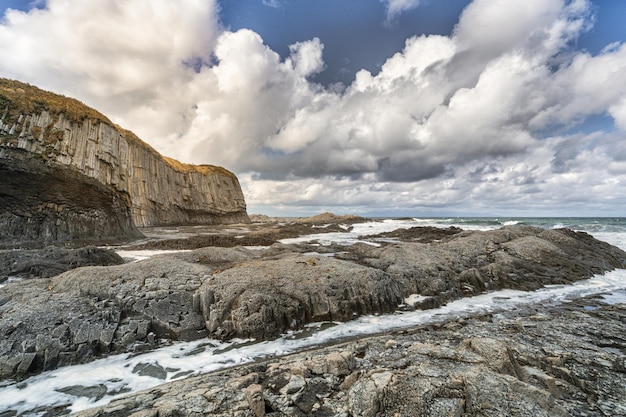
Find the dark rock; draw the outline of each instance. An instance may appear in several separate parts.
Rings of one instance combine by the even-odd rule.
[[[58,389],[57,391],[60,392],[77,397],[85,397],[93,399],[97,401],[104,397],[107,393],[107,389],[106,386],[99,384],[101,385],[90,386],[86,386],[78,385],[70,386]]]
[[[447,228],[443,228],[427,226],[422,226],[418,227],[413,227],[406,229],[399,229],[389,232],[385,232],[372,235],[367,235],[367,238],[379,239],[382,238],[395,238],[407,242],[412,242],[429,243],[434,241],[438,241],[462,232],[463,230],[457,227],[451,226]]]
[[[37,247],[56,242],[91,243],[117,243],[138,238],[140,234],[133,224],[128,196],[112,188],[76,171],[52,162],[44,162],[30,153],[18,149],[0,148],[0,176],[3,180],[0,184],[0,228],[0,247]]]
[[[117,254],[110,250],[91,246],[75,249],[64,248],[55,246],[51,246],[38,250],[14,250],[0,251],[0,276],[4,277],[13,276],[18,276],[26,278],[41,277],[46,278],[51,277],[72,269],[85,266],[106,266],[123,264],[124,260]]]
[[[165,380],[167,376],[167,371],[162,366],[157,363],[139,363],[133,368],[132,372],[137,374],[141,376],[148,376],[159,379]]]

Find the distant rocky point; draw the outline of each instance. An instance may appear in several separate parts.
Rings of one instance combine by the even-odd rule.
[[[132,133],[114,124],[104,115],[76,100],[42,90],[24,83],[0,78],[0,227],[0,247],[23,246],[38,246],[54,242],[100,243],[127,240],[141,236],[136,227],[200,224],[213,224],[249,222],[244,198],[237,176],[222,167],[184,164],[163,156]]]

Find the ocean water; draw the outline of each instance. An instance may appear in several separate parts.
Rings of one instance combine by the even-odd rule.
[[[76,411],[105,404],[117,397],[178,379],[250,362],[260,358],[287,354],[325,343],[361,335],[369,335],[389,330],[442,321],[482,313],[514,309],[524,304],[537,303],[558,303],[589,295],[601,295],[607,304],[626,303],[626,270],[617,270],[572,284],[551,286],[532,292],[509,290],[498,291],[455,301],[437,309],[377,316],[365,316],[347,323],[315,323],[302,331],[288,333],[275,340],[257,343],[249,340],[235,340],[225,343],[206,339],[200,341],[179,343],[140,355],[116,355],[87,364],[68,367],[41,374],[19,383],[7,383],[0,387],[0,414],[7,412],[27,416],[41,416],[46,408],[63,407]],[[626,218],[404,218],[400,219],[385,219],[353,225],[353,229],[344,232],[313,235],[292,239],[284,239],[285,243],[315,240],[320,245],[332,243],[349,244],[360,241],[375,245],[376,241],[364,239],[364,235],[418,226],[450,227],[457,226],[467,230],[492,230],[506,225],[525,224],[549,229],[565,227],[584,232],[626,250]],[[93,396],[77,393],[76,386],[90,387]],[[150,253],[123,254],[136,259],[145,259]],[[417,300],[419,295],[413,295],[406,302]]]

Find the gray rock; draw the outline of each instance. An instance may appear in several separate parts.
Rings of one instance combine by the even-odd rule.
[[[534,307],[471,319],[454,326],[429,326],[327,347],[174,382],[116,400],[106,406],[78,413],[76,417],[110,416],[154,411],[173,410],[181,416],[298,416],[309,415],[332,416],[444,416],[449,417],[472,416],[587,416],[624,415],[626,373],[612,365],[626,355],[626,345],[623,341],[623,322],[626,317],[626,305],[604,306],[593,298],[565,305],[543,308],[541,321]],[[351,374],[336,373],[331,366],[321,374],[313,372],[326,358],[347,356],[354,358]],[[615,340],[621,353],[597,348],[606,339]],[[403,368],[392,367],[401,359],[406,360]],[[585,308],[591,304],[597,307],[591,314]],[[389,347],[390,335],[397,343]]]
[[[107,387],[103,385],[87,386],[75,385],[58,389],[57,391],[60,392],[77,397],[85,397],[93,399],[97,401],[104,397],[107,392]]]
[[[124,260],[117,254],[110,250],[91,246],[75,249],[65,248],[54,246],[50,246],[39,250],[12,250],[0,251],[0,281],[6,280],[10,276],[25,278],[48,278],[78,267],[89,266],[106,266],[123,264]]]
[[[301,253],[302,247],[278,245],[262,250],[239,248],[205,248],[186,253],[155,256],[145,261],[115,266],[77,268],[51,278],[12,283],[0,289],[0,332],[6,336],[0,340],[0,378],[22,378],[29,374],[70,364],[86,362],[111,353],[144,351],[172,340],[192,340],[208,336],[223,339],[234,337],[272,338],[289,329],[300,329],[307,323],[323,321],[347,321],[364,314],[382,314],[404,308],[430,307],[487,290],[502,288],[531,289],[550,284],[570,282],[625,265],[626,253],[587,235],[566,230],[547,230],[518,226],[487,232],[458,232],[431,243],[401,242],[375,247],[359,244],[343,248],[341,258]],[[468,363],[480,363],[485,356],[491,357],[491,371],[523,379],[523,366],[511,360],[512,353],[501,344],[480,339],[468,341],[462,350],[439,349],[438,353],[448,359],[461,354]],[[354,359],[332,356],[310,372],[343,378],[354,371]],[[427,303],[405,306],[404,299],[413,293],[426,297]],[[406,359],[398,358],[391,369],[406,367]],[[26,352],[36,354],[34,359],[18,356]],[[388,351],[399,350],[390,345]]]

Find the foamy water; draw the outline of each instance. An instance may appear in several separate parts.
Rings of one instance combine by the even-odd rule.
[[[521,305],[533,303],[556,303],[600,293],[607,304],[626,303],[626,270],[617,270],[569,285],[550,286],[533,292],[504,290],[455,301],[437,309],[376,316],[364,316],[347,323],[320,323],[311,325],[303,331],[289,333],[275,340],[257,343],[239,340],[223,343],[207,339],[186,343],[179,343],[140,355],[116,355],[87,364],[63,368],[36,376],[18,384],[7,385],[0,389],[0,412],[13,410],[19,415],[42,415],[30,410],[63,406],[76,411],[108,403],[114,398],[174,380],[250,362],[261,358],[286,354],[342,339],[448,320],[483,313],[514,309]],[[349,232],[323,234],[294,239],[285,239],[285,243],[316,240],[321,244],[336,242],[348,244],[359,240],[359,236],[421,225],[444,226],[457,225],[465,229],[484,230],[500,227],[504,222],[481,224],[454,223],[455,219],[423,219],[419,220],[389,220],[358,224]],[[626,249],[626,232],[619,230],[598,230],[592,233],[595,237]],[[68,388],[78,385],[94,388],[100,398],[77,397],[68,393]],[[407,297],[406,303],[416,302],[420,296]],[[148,368],[152,368],[154,376],[145,375]],[[555,222],[547,228],[560,226]],[[520,220],[504,220],[510,222]]]
[[[150,258],[150,257],[161,254],[167,254],[183,252],[189,252],[189,250],[117,250],[116,253],[122,257],[126,261],[134,262]]]

